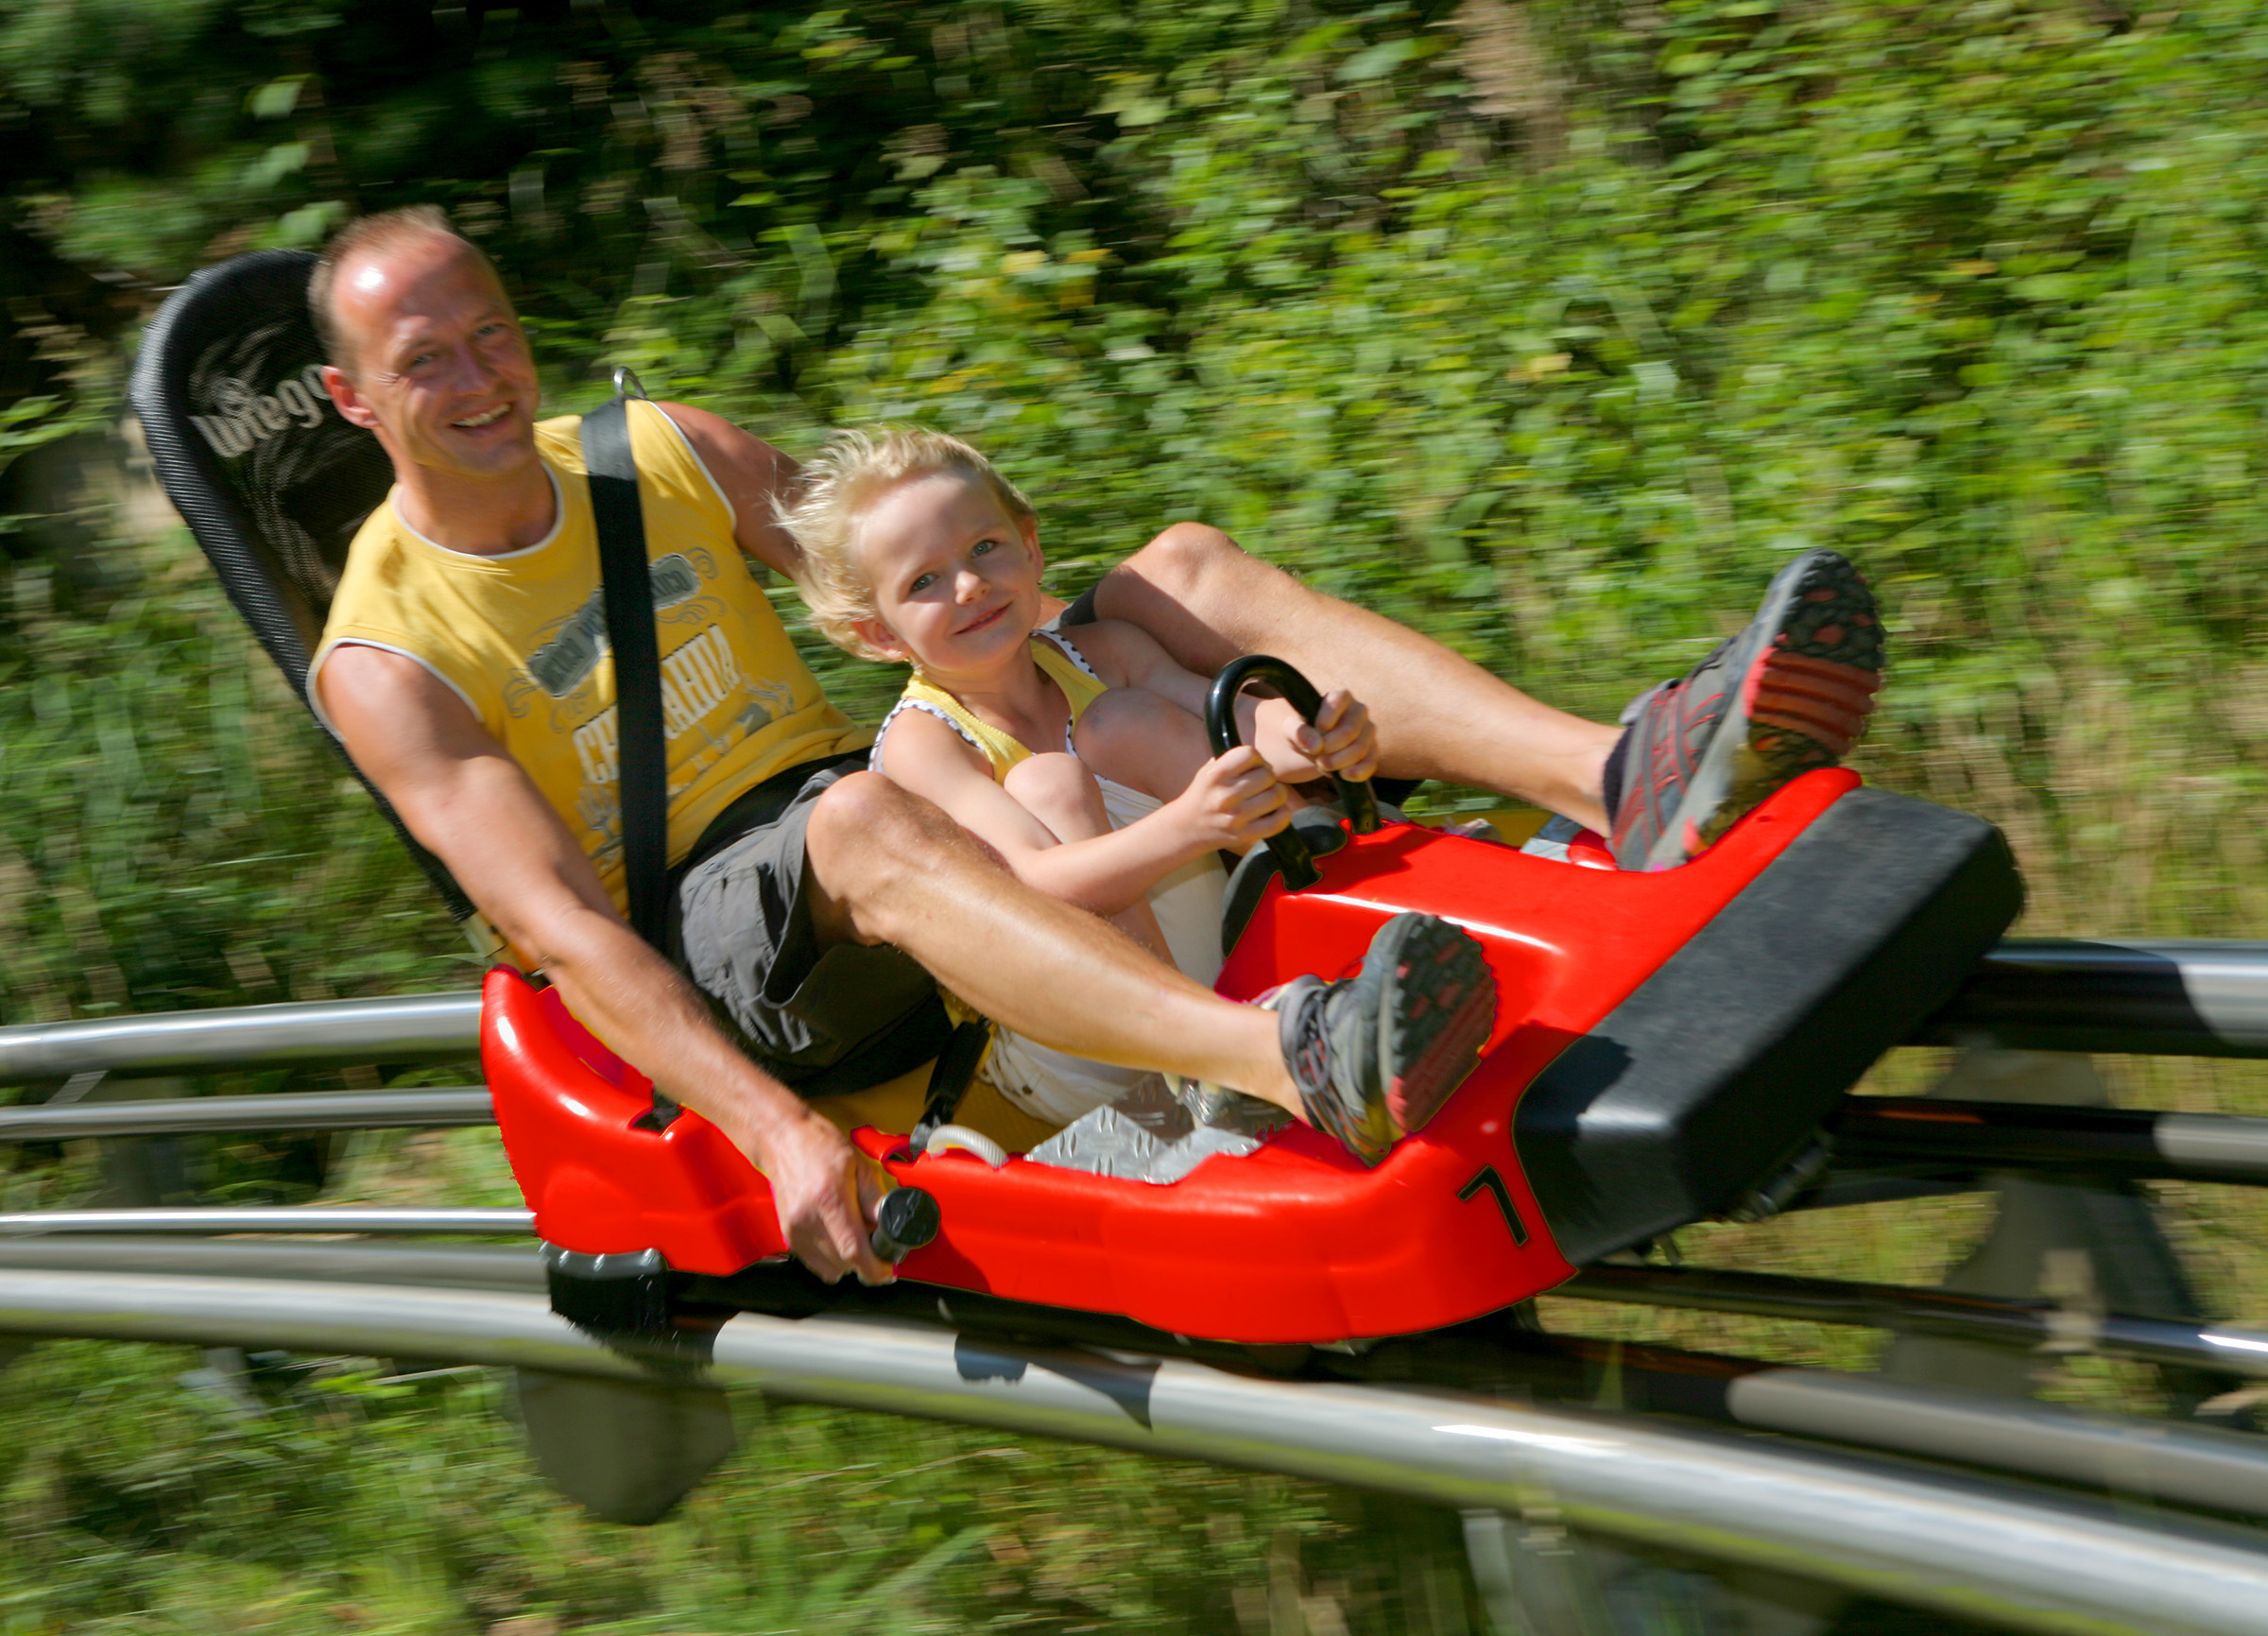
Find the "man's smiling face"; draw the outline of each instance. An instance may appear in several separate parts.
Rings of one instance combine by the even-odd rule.
[[[335,330],[348,352],[347,370],[328,369],[324,376],[344,417],[375,432],[399,470],[407,464],[472,481],[520,476],[536,463],[533,431],[538,404],[537,374],[520,323],[492,269],[465,241],[440,232],[412,232],[354,255],[338,268],[332,298]]]

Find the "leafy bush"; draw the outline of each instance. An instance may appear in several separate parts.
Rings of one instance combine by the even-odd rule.
[[[1410,620],[1551,700],[1599,715],[1731,628],[1786,552],[1831,542],[1868,564],[1892,606],[1898,671],[1870,762],[1887,780],[1980,808],[2010,826],[2037,886],[2038,924],[2099,930],[2231,930],[2266,907],[2256,828],[2234,821],[2259,795],[2259,624],[2261,115],[2242,89],[2263,36],[2235,0],[2141,17],[2080,4],[1717,0],[1612,8],[1478,0],[1457,5],[894,4],[841,9],[479,9],[454,38],[421,7],[0,4],[1,115],[35,136],[3,160],[20,227],[67,264],[112,281],[171,282],[192,263],[255,243],[308,242],[347,211],[438,197],[494,251],[521,287],[563,408],[595,398],[599,359],[635,363],[652,387],[711,404],[796,449],[843,420],[917,416],[980,439],[1035,492],[1067,589],[1177,515],[1207,517],[1322,586]],[[850,703],[871,709],[891,681],[818,655]]]

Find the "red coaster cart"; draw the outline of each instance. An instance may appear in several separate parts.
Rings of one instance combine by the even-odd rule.
[[[2019,912],[2022,890],[2004,842],[1990,825],[1824,770],[1799,778],[1690,866],[1653,875],[1590,869],[1396,820],[1369,832],[1309,817],[1318,876],[1297,891],[1250,860],[1231,894],[1236,933],[1220,991],[1246,998],[1298,972],[1336,976],[1357,965],[1378,922],[1405,908],[1449,917],[1484,943],[1499,988],[1498,1022],[1477,1070],[1431,1124],[1370,1170],[1296,1125],[1205,1160],[1168,1186],[1011,1154],[997,1165],[966,1151],[914,1152],[901,1132],[861,1131],[857,1139],[901,1180],[936,1200],[939,1231],[900,1266],[908,1283],[1057,1312],[1113,1315],[1171,1335],[1248,1343],[1327,1342],[1436,1329],[1526,1300],[1589,1263],[1709,1214],[1765,1210],[1813,1168],[1821,1127],[1854,1079],[1944,1004]],[[576,1025],[554,992],[502,968],[488,975],[482,1053],[511,1162],[550,1250],[555,1304],[596,1330],[664,1335],[680,1309],[813,1301],[814,1290],[747,1274],[784,1253],[766,1183],[715,1128],[692,1111],[657,1122],[648,1083]],[[373,439],[339,420],[313,382],[318,351],[303,311],[310,255],[267,250],[201,271],[170,299],[147,333],[133,391],[161,476],[259,639],[299,688],[348,542],[390,478]],[[436,861],[419,858],[460,916],[471,906]]]

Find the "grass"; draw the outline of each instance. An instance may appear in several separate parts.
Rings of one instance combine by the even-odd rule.
[[[255,1377],[268,1404],[257,1416],[179,1382],[187,1360],[179,1349],[53,1342],[0,1377],[0,1634],[96,1631],[224,1636],[572,1630],[623,1636],[897,1630],[1270,1630],[1268,1605],[1306,1606],[1305,1628],[1466,1631],[1454,1522],[1308,1483],[869,1416],[732,1400],[743,1452],[670,1521],[644,1531],[587,1523],[542,1486],[521,1449],[505,1376],[472,1370],[400,1385],[377,1360],[327,1360],[318,1379],[300,1368]],[[1431,1593],[1444,1616],[1428,1626],[1421,1603]]]

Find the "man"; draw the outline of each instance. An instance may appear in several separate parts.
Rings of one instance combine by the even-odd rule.
[[[1429,921],[1338,986],[1299,979],[1277,1014],[1223,1001],[1143,955],[1092,917],[1024,887],[941,813],[873,774],[846,770],[866,738],[819,696],[762,599],[717,564],[734,549],[792,576],[796,549],[771,520],[794,462],[718,417],[675,403],[634,417],[665,670],[682,952],[699,990],[625,924],[601,868],[620,875],[612,811],[611,668],[599,665],[594,555],[572,427],[537,424],[537,375],[514,312],[487,259],[427,208],[362,219],[335,239],[310,289],[333,401],[389,453],[397,486],[359,536],[309,682],[319,715],[510,943],[557,985],[576,1016],[674,1098],[715,1122],[768,1177],[790,1247],[822,1277],[888,1278],[866,1242],[884,1180],[780,1076],[870,1047],[925,983],[899,950],[983,1013],[1065,1052],[1299,1099],[1319,1126],[1362,1121],[1395,1079],[1417,1125],[1454,1087],[1460,1046],[1489,986],[1469,938]],[[1104,580],[1089,607],[1144,626],[1193,669],[1261,646],[1371,702],[1388,772],[1478,782],[1614,832],[1625,854],[1675,862],[1799,766],[1833,759],[1863,722],[1878,665],[1825,660],[1794,689],[1773,655],[1797,631],[1781,608],[1714,662],[1739,686],[1658,688],[1628,736],[1545,709],[1414,633],[1303,590],[1211,529],[1180,524]],[[1872,617],[1853,577],[1832,558],[1778,596],[1855,621]],[[1354,735],[1347,721],[1301,745],[1322,766],[1338,766]],[[714,1006],[774,1070],[760,1067],[712,1016]],[[1452,1016],[1444,1032],[1412,1023],[1423,1013]],[[1615,769],[1645,769],[1626,795]]]

